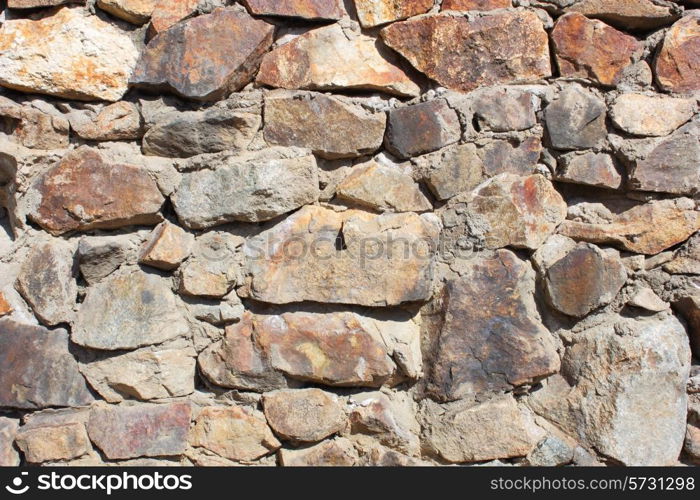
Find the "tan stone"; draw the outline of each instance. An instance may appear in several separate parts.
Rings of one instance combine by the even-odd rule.
[[[620,173],[612,156],[602,153],[597,153],[587,152],[582,154],[574,153],[564,155],[559,158],[557,171],[555,173],[555,179],[558,181],[590,185],[612,189],[619,189],[623,187],[624,181]]]
[[[269,392],[263,396],[264,413],[270,426],[276,434],[285,440],[296,442],[317,442],[340,431],[345,427],[347,420],[340,401],[336,395],[316,389],[294,389]]]
[[[180,293],[186,295],[210,297],[224,297],[238,281],[241,257],[239,251],[243,243],[243,238],[224,232],[212,232],[203,234],[196,239],[191,258],[181,266],[178,275]]]
[[[368,28],[411,17],[425,13],[433,7],[433,0],[404,0],[400,2],[393,0],[354,0],[355,7],[357,12],[359,21],[363,27]]]
[[[7,7],[14,9],[29,9],[47,7],[51,7],[70,3],[81,4],[85,3],[85,0],[7,0]]]
[[[119,18],[134,24],[141,25],[148,22],[158,0],[97,0],[97,6],[101,9]]]
[[[139,262],[153,267],[165,270],[172,270],[178,267],[189,255],[195,240],[194,236],[168,221],[165,221],[155,228],[143,246],[140,253]]]
[[[661,88],[666,91],[682,93],[695,91],[700,89],[700,74],[697,70],[697,66],[700,59],[700,14],[696,11],[690,11],[687,15],[675,23],[667,33],[655,60],[655,69],[656,79]]]
[[[633,93],[626,93],[617,98],[610,111],[610,116],[616,126],[620,129],[631,134],[642,136],[666,136],[688,121],[693,115],[696,107],[694,99],[683,99],[664,96],[651,96]]]
[[[4,131],[15,138],[25,147],[35,149],[62,149],[68,147],[69,141],[69,122],[64,118],[46,113],[29,106],[22,106],[7,98],[0,96],[0,117],[5,119]]]
[[[359,457],[351,441],[346,438],[340,437],[331,440],[325,441],[316,445],[304,448],[294,449],[283,449],[279,450],[280,465],[288,467],[307,467],[311,466],[315,467],[342,466],[349,467],[359,464]]]
[[[72,130],[80,137],[88,140],[105,141],[138,139],[142,134],[141,116],[136,105],[126,101],[121,101],[105,107],[96,112],[72,112],[68,117]]]
[[[36,464],[49,461],[70,460],[82,456],[91,450],[90,442],[84,425],[80,423],[68,423],[63,425],[45,426],[26,426],[21,428],[17,435],[16,441],[18,446],[22,451],[27,461]]]

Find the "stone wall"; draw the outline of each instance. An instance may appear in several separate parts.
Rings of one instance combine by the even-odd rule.
[[[0,19],[0,333],[0,464],[399,465],[494,463],[520,465],[670,465],[700,461],[700,371],[691,356],[700,357],[700,214],[697,201],[700,166],[700,13],[698,0],[241,0],[74,0],[9,0]]]

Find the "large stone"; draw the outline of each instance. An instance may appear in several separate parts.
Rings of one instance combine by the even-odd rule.
[[[548,38],[541,21],[534,12],[529,11],[498,12],[471,20],[466,17],[447,15],[432,15],[395,23],[382,30],[381,35],[385,43],[405,57],[417,69],[442,85],[453,90],[468,92],[478,87],[506,83],[516,83],[539,80],[551,75]]]
[[[623,187],[624,180],[616,165],[615,161],[612,156],[602,153],[587,152],[582,154],[576,153],[571,153],[561,156],[558,160],[558,166],[554,176],[557,181],[589,185],[612,189],[619,189]]]
[[[191,444],[196,447],[202,447],[222,457],[234,460],[247,462],[255,460],[271,453],[281,447],[281,443],[275,438],[265,420],[261,412],[238,406],[228,407],[207,407],[202,410],[197,417],[191,438]]]
[[[530,406],[537,412],[586,445],[595,449],[604,456],[628,466],[672,465],[677,462],[685,438],[687,398],[685,388],[690,366],[690,353],[684,328],[675,317],[669,315],[658,318],[644,319],[619,318],[615,322],[578,333],[572,337],[563,359],[562,374],[549,379],[543,388],[535,392],[530,399]]]
[[[155,228],[140,250],[139,262],[149,266],[164,270],[172,270],[176,268],[189,256],[195,240],[194,236],[178,226],[167,221],[165,221]]]
[[[485,11],[512,7],[512,0],[443,0],[441,10],[455,10],[466,11],[470,10]]]
[[[75,230],[83,231],[100,228],[110,229],[131,225],[155,225],[163,219],[159,214],[164,198],[155,182],[144,167],[108,162],[99,152],[88,147],[82,147],[65,155],[61,161],[40,177],[33,187],[40,198],[37,210],[30,213],[30,218],[52,234],[58,235]]]
[[[159,34],[149,42],[138,63],[130,80],[133,85],[158,91],[167,90],[186,98],[203,101],[214,101],[219,100],[242,88],[252,80],[263,55],[271,47],[275,28],[266,22],[254,19],[246,13],[234,8],[220,8],[211,13],[182,22]],[[206,55],[201,51],[202,47],[207,47]]]
[[[386,135],[386,146],[389,151],[400,158],[407,159],[425,153],[435,151],[458,141],[461,137],[461,128],[457,113],[449,106],[445,100],[440,99],[410,106],[391,110],[389,114]]]
[[[372,113],[358,105],[352,105],[335,98],[320,94],[279,91],[267,93],[265,100],[265,117],[264,138],[269,145],[300,147],[310,149],[320,157],[331,159],[357,157],[373,153],[382,146],[387,116],[383,113]]]
[[[97,0],[97,6],[101,9],[117,17],[126,21],[137,25],[141,25],[148,22],[158,0]]]
[[[667,33],[655,60],[655,69],[656,79],[661,88],[666,91],[682,93],[700,90],[700,74],[697,70],[698,61],[700,61],[700,14],[696,11],[690,11],[690,13],[675,23]]]
[[[287,89],[328,90],[347,89],[380,91],[399,96],[417,96],[420,92],[419,88],[394,61],[389,52],[377,47],[375,39],[362,35],[348,37],[337,23],[310,31],[275,49],[264,57],[256,80],[258,84]]]
[[[340,401],[336,395],[312,388],[313,389],[283,390],[266,393],[263,397],[264,412],[270,426],[276,434],[285,440],[296,442],[316,442],[340,431],[345,427],[347,419]]]
[[[13,445],[17,431],[19,428],[19,423],[17,420],[4,417],[0,417],[0,467],[17,467],[20,463],[20,459],[18,454]]]
[[[22,451],[27,462],[37,464],[48,461],[71,460],[86,454],[91,450],[90,442],[84,425],[80,423],[68,423],[64,424],[39,426],[26,425],[19,430],[16,439],[17,445]]]
[[[350,467],[359,464],[359,456],[351,441],[346,438],[341,437],[334,439],[325,441],[316,445],[304,448],[294,449],[281,449],[279,453],[280,465],[287,467],[329,467],[333,466],[338,467]]]
[[[196,13],[200,0],[180,0],[176,1],[168,0],[157,0],[151,15],[151,22],[149,26],[148,34],[152,37],[168,29],[177,23],[192,16]]]
[[[339,20],[347,15],[343,0],[244,0],[243,2],[252,14],[260,16],[269,16],[292,17],[313,20]]]
[[[354,3],[360,24],[365,28],[369,28],[423,14],[430,10],[433,6],[433,0],[406,0],[399,2],[392,0],[354,0]]]
[[[601,244],[609,244],[628,251],[649,255],[655,255],[689,238],[692,234],[700,229],[700,215],[694,208],[694,204],[690,199],[683,198],[674,200],[658,200],[638,205],[613,216],[612,221],[596,223],[566,220],[559,227],[558,232],[575,240]]]
[[[591,18],[597,18],[625,30],[647,30],[657,28],[668,24],[677,18],[676,11],[670,4],[665,5],[649,0],[581,0],[567,8],[567,12],[577,12]]]
[[[459,279],[448,281],[443,293],[444,316],[429,385],[430,392],[439,399],[449,401],[492,391],[509,390],[525,384],[532,384],[542,378],[557,372],[559,368],[559,359],[553,339],[540,321],[534,301],[534,273],[529,263],[522,261],[510,251],[500,249],[494,258],[476,259]]]
[[[256,222],[269,220],[317,200],[320,192],[315,158],[307,151],[294,148],[271,148],[256,152],[239,154],[224,153],[203,159],[202,169],[186,172],[171,199],[180,222],[188,228],[203,229],[233,221]]]
[[[154,275],[138,271],[130,274],[108,278],[89,288],[79,311],[73,328],[72,339],[76,344],[96,349],[107,350],[133,349],[147,345],[156,344],[189,334],[189,327],[177,305],[177,299],[170,289],[167,280]]]
[[[645,136],[666,136],[691,119],[696,108],[694,99],[683,99],[657,95],[653,96],[635,93],[626,93],[617,98],[610,111],[610,116],[615,126],[624,131],[634,135]]]
[[[191,258],[181,267],[178,274],[179,286],[179,292],[184,295],[211,297],[224,297],[236,283],[239,277],[241,255],[238,251],[243,243],[243,238],[224,232],[211,231],[202,235],[196,239]]]
[[[71,112],[68,116],[71,128],[79,137],[89,140],[104,141],[131,140],[140,138],[142,134],[141,117],[138,107],[133,103],[125,101],[120,101],[96,111]]]
[[[78,370],[78,365],[69,351],[69,341],[67,332],[62,329],[50,331],[45,328],[19,324],[6,319],[0,321],[0,364],[3,370],[3,376],[0,382],[0,407],[30,409],[89,405],[93,400],[84,379]]]
[[[88,16],[82,8],[63,8],[42,13],[37,19],[25,19],[21,18],[5,20],[0,28],[0,85],[20,91],[45,94],[71,99],[118,101],[127,91],[129,78],[136,64],[138,50],[127,32],[122,31],[96,16]]]
[[[256,300],[278,304],[305,301],[381,306],[426,300],[430,297],[433,269],[432,262],[439,230],[436,218],[429,216],[419,216],[412,213],[376,215],[356,210],[339,212],[316,206],[307,206],[272,228],[247,241],[245,248],[248,279],[243,293]]]
[[[22,106],[7,98],[0,96],[0,118],[2,118],[2,131],[15,138],[25,147],[35,149],[60,149],[67,148],[69,143],[69,123],[65,118],[43,112],[31,106]]]
[[[110,459],[127,459],[141,457],[176,456],[185,452],[191,417],[191,408],[189,403],[177,403],[155,405],[149,404],[134,406],[101,406],[93,408],[90,414],[88,425],[88,434],[93,443]]]
[[[554,148],[563,150],[597,148],[601,147],[607,136],[606,121],[606,107],[604,102],[577,85],[572,85],[566,87],[561,93],[558,99],[547,106],[545,110],[545,119],[550,140]]]

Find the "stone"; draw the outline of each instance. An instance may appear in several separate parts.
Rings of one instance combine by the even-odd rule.
[[[700,75],[696,70],[698,60],[700,56],[700,16],[697,11],[690,11],[687,15],[675,23],[667,33],[656,56],[654,69],[657,81],[662,90],[669,92],[682,93],[692,92],[700,89]]]
[[[81,274],[88,284],[93,285],[108,276],[116,270],[126,261],[128,252],[127,243],[123,238],[111,236],[97,236],[95,237],[83,237],[80,241],[77,252],[78,262]]]
[[[16,441],[17,445],[22,451],[27,462],[37,464],[44,462],[75,459],[89,452],[92,448],[84,425],[80,423],[67,423],[67,424],[47,426],[23,426],[17,434]]]
[[[59,240],[37,245],[32,248],[22,264],[15,286],[20,293],[30,306],[41,322],[49,326],[53,326],[69,321],[72,317],[78,294],[78,288],[75,278],[75,271],[73,249]]]
[[[191,416],[191,405],[185,401],[167,404],[146,404],[134,406],[98,406],[91,409],[88,425],[88,433],[91,440],[109,460],[143,457],[174,456],[183,454],[186,448]]]
[[[98,111],[74,112],[68,115],[71,129],[80,137],[87,140],[102,141],[131,140],[139,139],[142,135],[141,115],[136,105],[126,101],[122,101],[106,106]]]
[[[16,138],[24,147],[35,149],[60,149],[67,148],[69,144],[69,133],[70,127],[68,121],[64,118],[46,113],[30,106],[22,106],[0,95],[0,116],[3,120],[3,132]]]
[[[683,297],[673,303],[674,309],[679,312],[681,316],[685,319],[688,325],[688,334],[690,341],[690,345],[693,353],[696,357],[700,356],[700,295],[692,295]]]
[[[358,34],[349,39],[338,24],[328,26],[312,30],[273,50],[264,56],[256,81],[260,85],[288,89],[319,90],[335,90],[346,89],[372,91],[377,91],[404,97],[419,95],[420,89],[398,65],[394,58],[385,50],[376,46],[376,39]]]
[[[264,139],[271,146],[289,146],[310,149],[317,155],[327,159],[352,158],[372,154],[382,146],[386,124],[386,115],[382,113],[373,113],[359,106],[346,103],[339,99],[321,94],[280,91],[272,91],[265,96],[265,116]]]
[[[65,4],[73,4],[71,3],[80,4],[85,3],[85,0],[7,0],[7,6],[12,9],[28,9],[57,6]]]
[[[234,221],[257,222],[269,220],[317,200],[320,193],[317,166],[314,156],[307,151],[294,148],[270,148],[261,151],[241,154],[222,153],[206,159],[202,169],[185,172],[180,183],[171,198],[175,210],[181,223],[189,229],[204,229]]]
[[[486,11],[504,8],[508,8],[512,7],[512,0],[443,0],[441,10],[451,10],[467,11],[471,10]]]
[[[263,394],[263,404],[265,416],[272,430],[282,439],[294,442],[318,442],[340,431],[346,426],[347,418],[337,396],[317,389],[305,389],[281,390]]]
[[[137,25],[142,25],[148,22],[158,0],[97,0],[97,6],[101,9],[116,17]]]
[[[488,176],[494,176],[503,173],[508,173],[526,176],[534,173],[543,150],[540,138],[535,136],[531,136],[519,141],[514,139],[508,140],[497,140],[486,144],[478,153],[482,159],[484,173]]]
[[[626,282],[627,274],[618,254],[615,250],[604,251],[589,243],[580,243],[544,271],[544,283],[548,300],[555,309],[567,315],[580,318],[594,310],[610,303],[616,296]]]
[[[250,146],[262,123],[261,116],[253,113],[224,109],[211,108],[204,111],[186,111],[167,118],[158,122],[147,131],[143,138],[143,153],[149,155],[173,158],[186,158],[206,153],[214,153],[224,151],[244,151]]]
[[[697,234],[692,237],[682,246],[676,251],[671,260],[663,264],[663,270],[671,274],[687,274],[700,275],[700,235]]]
[[[3,368],[3,376],[0,382],[0,408],[37,409],[51,407],[73,407],[89,405],[93,400],[84,379],[78,370],[78,365],[69,351],[68,333],[63,329],[48,330],[42,327],[21,324],[5,319],[0,321],[0,364]]]
[[[439,200],[444,201],[464,192],[473,190],[486,179],[483,172],[483,160],[479,155],[475,145],[467,143],[444,149],[412,160],[414,164],[422,165],[426,163],[431,166],[431,171],[425,176],[425,181],[432,194]]]
[[[5,297],[4,293],[0,292],[0,317],[2,317],[12,313],[13,309],[9,302],[8,301]]]
[[[338,199],[350,201],[374,210],[398,212],[419,212],[431,210],[432,205],[409,174],[401,172],[398,168],[384,166],[372,161],[364,165],[354,166],[350,173],[338,186],[336,190]]]
[[[684,99],[658,95],[652,96],[635,93],[625,93],[618,97],[610,110],[610,117],[617,128],[631,134],[641,136],[667,136],[692,118],[696,107],[694,99]]]
[[[144,167],[109,162],[97,151],[85,146],[66,154],[61,161],[39,178],[32,188],[40,198],[37,209],[29,214],[31,219],[53,235],[59,235],[73,230],[84,231],[95,229],[111,229],[132,225],[155,225],[163,219],[159,214],[164,198],[155,182]]]
[[[615,318],[608,323],[575,334],[567,346],[562,363],[562,374],[550,378],[541,390],[532,393],[529,403],[530,407],[562,430],[610,459],[627,466],[662,466],[676,463],[683,445],[686,429],[686,413],[687,399],[685,387],[690,365],[690,353],[684,328],[675,317],[669,315],[655,318]],[[640,425],[640,422],[654,422],[654,425]]]
[[[531,266],[507,250],[499,250],[493,258],[481,258],[470,261],[470,266],[460,278],[448,281],[443,292],[443,321],[428,388],[431,394],[441,401],[452,401],[472,395],[504,390],[509,391],[518,386],[533,384],[539,380],[558,371],[560,364],[553,338],[540,321],[534,301],[535,277]]]
[[[412,213],[376,215],[356,210],[339,212],[316,206],[306,206],[277,225],[246,242],[245,248],[247,277],[244,289],[238,292],[256,300],[277,304],[306,301],[363,305],[377,307],[427,300],[430,296],[433,271],[432,258],[436,247],[439,229],[436,218],[429,216],[419,216]],[[386,274],[386,269],[392,269],[391,275]]]
[[[217,101],[241,89],[252,80],[264,53],[268,51],[273,41],[274,27],[266,22],[254,19],[246,13],[234,8],[220,8],[209,14],[203,15],[184,21],[157,35],[147,44],[129,82],[136,87],[160,91],[166,90],[182,97],[199,101]],[[201,47],[208,47],[205,58],[201,53]]]
[[[127,399],[147,400],[186,396],[194,392],[196,355],[193,349],[186,348],[182,349],[141,350],[113,356],[80,365],[80,369],[90,385],[108,402],[117,403]]]
[[[669,304],[665,302],[649,288],[643,287],[638,290],[633,297],[629,300],[628,304],[632,306],[654,312],[661,312],[670,308]]]
[[[681,198],[673,200],[656,200],[643,204],[636,205],[629,209],[617,214],[608,222],[593,223],[568,220],[563,222],[558,229],[559,233],[579,241],[585,241],[598,244],[609,244],[628,251],[648,255],[655,255],[687,239],[700,228],[700,215],[694,209],[693,203],[687,199]],[[654,225],[648,222],[654,220]]]
[[[119,101],[128,89],[128,79],[136,64],[138,50],[127,32],[121,30],[96,16],[87,15],[82,8],[64,8],[43,13],[35,19],[6,19],[0,28],[0,85],[19,91],[51,95],[69,99]],[[91,50],[86,50],[84,44],[88,44]]]
[[[616,189],[621,189],[624,184],[624,180],[617,167],[615,161],[611,155],[601,153],[586,152],[582,154],[576,153],[571,153],[561,156],[558,160],[558,166],[554,176],[557,181],[564,182],[589,185],[603,188]]]
[[[623,75],[624,70],[631,65],[636,54],[641,52],[641,44],[633,37],[617,30],[598,20],[592,20],[579,13],[568,13],[558,19],[552,32],[552,37],[554,52],[561,76],[568,78],[585,78],[605,86],[614,86],[618,84]]]
[[[598,148],[602,146],[607,136],[606,121],[606,106],[602,101],[589,92],[576,85],[571,85],[564,88],[558,99],[547,106],[545,110],[545,118],[547,129],[552,146],[556,149],[565,150]]]
[[[17,431],[19,428],[19,424],[18,420],[12,419],[5,417],[0,417],[0,467],[17,467],[20,463],[19,455],[13,445]]]
[[[448,104],[445,100],[439,99],[401,108],[393,109],[389,112],[385,143],[388,150],[399,158],[406,159],[422,154],[432,152],[459,141],[461,137],[461,128],[457,113]]]
[[[243,243],[243,238],[224,232],[208,232],[198,237],[195,242],[191,258],[181,266],[178,275],[179,284],[178,290],[182,295],[213,297],[224,297],[238,281],[240,255],[236,255]]]
[[[192,16],[196,13],[200,0],[180,0],[176,1],[168,0],[157,0],[151,15],[151,22],[149,26],[148,33],[151,38],[160,33],[167,30],[171,27],[179,22]]]
[[[204,448],[222,457],[238,461],[248,462],[258,459],[275,451],[281,447],[281,443],[274,437],[261,412],[238,406],[206,407],[197,416],[191,439],[192,446]]]
[[[517,131],[529,129],[537,124],[536,113],[539,107],[539,99],[533,93],[512,87],[496,87],[486,89],[479,93],[473,104],[473,110],[479,125],[479,129],[497,132]]]
[[[396,2],[392,0],[354,0],[355,9],[356,9],[359,21],[363,28],[369,28],[408,18],[428,12],[433,6],[432,0],[408,0],[400,2]]]
[[[688,424],[687,428],[686,437],[684,445],[684,451],[690,458],[695,464],[700,463],[700,427],[692,424]]]
[[[530,424],[511,395],[504,395],[480,404],[462,402],[443,407],[429,400],[424,401],[418,419],[424,424],[422,440],[424,446],[443,460],[451,463],[478,462],[490,460],[525,456],[533,450],[537,443],[529,428]]]
[[[79,345],[95,349],[108,350],[133,349],[147,345],[158,344],[182,336],[188,335],[189,327],[177,305],[177,299],[171,290],[167,280],[155,275],[139,271],[125,275],[109,277],[89,288],[77,315],[72,334],[72,341]]]
[[[582,0],[565,9],[569,12],[577,12],[591,18],[597,18],[624,30],[648,30],[665,26],[677,18],[676,11],[671,5],[664,5],[656,3],[651,0]]]
[[[140,252],[139,262],[146,265],[167,271],[176,269],[189,256],[195,240],[193,235],[185,231],[178,226],[167,221],[165,221],[155,228],[143,245]]]
[[[296,449],[284,449],[279,450],[279,455],[280,465],[288,467],[328,467],[332,466],[337,467],[350,467],[359,464],[359,456],[352,443],[348,438],[340,437],[308,447]]]
[[[496,13],[472,19],[447,15],[430,15],[395,23],[383,29],[380,35],[385,43],[407,59],[415,68],[443,86],[456,91],[469,92],[478,87],[500,84],[529,82],[552,76],[547,35],[540,20],[533,11],[513,11]]]
[[[294,17],[311,20],[338,20],[347,16],[343,0],[244,0],[243,2],[248,9],[253,15],[266,16]]]

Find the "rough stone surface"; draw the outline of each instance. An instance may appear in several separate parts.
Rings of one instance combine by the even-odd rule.
[[[148,22],[158,0],[97,0],[97,6],[101,9],[117,17],[126,21],[137,25],[141,25]]]
[[[623,177],[616,166],[615,160],[610,155],[603,153],[597,153],[588,152],[581,154],[573,153],[560,157],[555,177],[557,181],[588,185],[613,189],[619,189],[623,187],[624,183]]]
[[[648,30],[666,25],[671,22],[677,17],[671,5],[665,5],[649,0],[582,0],[568,7],[566,11],[579,13],[588,17],[597,18],[625,30]]]
[[[31,106],[23,106],[7,98],[0,96],[0,116],[5,123],[3,131],[16,138],[26,148],[41,149],[55,149],[66,148],[69,143],[69,123],[65,118],[45,113]]]
[[[13,310],[12,306],[9,303],[5,297],[3,293],[0,293],[0,317],[6,316],[6,315],[10,314]]]
[[[688,333],[690,340],[691,349],[696,357],[700,356],[700,295],[694,295],[692,296],[682,297],[673,304],[675,309],[679,312],[686,321],[688,325]]]
[[[396,2],[393,0],[354,0],[354,4],[357,12],[359,21],[363,27],[368,28],[404,19],[425,13],[433,7],[433,0],[408,0],[400,2]]]
[[[666,91],[682,93],[695,91],[700,89],[700,74],[696,71],[697,63],[700,58],[700,16],[695,10],[675,23],[667,33],[655,60],[655,72],[657,81],[662,89]]]
[[[554,148],[563,150],[597,148],[601,146],[606,137],[606,106],[601,100],[579,86],[574,85],[565,87],[557,100],[550,104],[545,110],[545,118],[550,140]]]
[[[139,139],[142,134],[140,113],[136,105],[129,102],[121,101],[92,112],[88,111],[71,113],[68,117],[71,129],[81,138],[89,140],[102,141],[124,140]]]
[[[340,402],[336,396],[317,389],[301,389],[299,390],[283,390],[266,393],[263,398],[263,403],[265,415],[269,424],[275,433],[283,439],[295,442],[317,442],[343,429],[346,423],[347,419]]]
[[[22,451],[27,462],[35,464],[49,461],[68,460],[77,458],[87,453],[91,448],[89,439],[84,425],[79,423],[69,423],[64,425],[46,426],[25,426],[17,433],[16,444]]]
[[[165,31],[177,23],[194,15],[201,0],[180,0],[176,1],[168,0],[156,0],[156,2],[151,17],[151,22],[149,26],[149,35],[154,36],[159,33]]]
[[[525,130],[533,127],[537,122],[536,112],[538,112],[539,100],[533,93],[513,87],[494,87],[480,92],[473,105],[475,115],[479,121],[480,128],[500,132]]]
[[[44,7],[51,7],[60,5],[73,3],[77,4],[84,3],[84,0],[8,0],[6,3],[9,8],[16,9],[28,9]]]
[[[645,136],[666,136],[688,121],[693,115],[695,108],[695,102],[691,99],[684,99],[661,96],[651,96],[635,93],[627,93],[620,96],[611,108],[610,115],[614,123],[619,129],[634,135]]]
[[[439,151],[413,160],[418,165],[427,163],[431,168],[430,172],[426,175],[425,181],[432,194],[439,200],[446,200],[476,187],[485,179],[483,171],[483,161],[479,154],[475,145],[471,144],[464,144],[449,148]]]
[[[243,244],[242,238],[223,232],[208,232],[197,238],[193,250],[193,255],[181,268],[178,274],[179,282],[179,292],[184,295],[211,297],[224,297],[238,281],[238,263],[240,259],[237,255],[239,247]]]
[[[19,455],[13,445],[16,434],[19,427],[19,424],[17,420],[4,417],[0,417],[0,466],[5,467],[17,467],[20,463]]]
[[[155,268],[166,270],[172,270],[178,267],[189,255],[195,240],[194,236],[168,221],[165,221],[155,228],[143,246],[140,253],[139,262]]]
[[[280,449],[279,456],[281,465],[289,467],[328,467],[332,466],[345,467],[356,466],[359,462],[359,456],[351,441],[346,438],[341,437],[332,440],[328,440],[316,445],[304,448],[294,449]]]
[[[503,8],[508,8],[512,6],[512,0],[443,0],[442,5],[442,10],[458,10],[463,11],[474,10],[485,11]]]
[[[262,16],[270,16],[295,17],[303,19],[318,20],[337,20],[342,18],[347,15],[343,0],[245,0],[243,2],[252,14]]]
[[[77,251],[78,263],[82,277],[90,284],[95,284],[115,271],[125,262],[128,250],[126,241],[122,238],[111,236],[91,236],[81,238]]]

